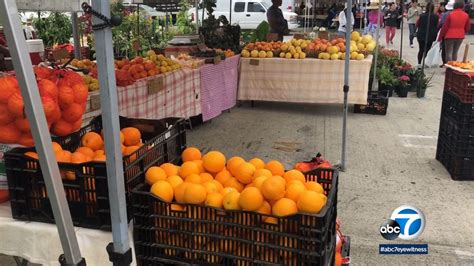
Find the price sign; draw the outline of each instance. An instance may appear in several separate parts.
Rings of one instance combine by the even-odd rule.
[[[90,107],[91,111],[95,111],[100,109],[101,107],[100,100],[100,96],[99,94],[97,95],[91,95],[90,100]]]
[[[69,58],[70,56],[68,52],[65,48],[61,48],[59,49],[53,50],[52,54],[55,61],[58,61],[65,58]]]
[[[165,79],[164,81],[165,76],[164,75],[160,75],[154,79],[148,81],[147,88],[148,86],[148,94],[150,95],[155,94],[163,90],[164,89]]]
[[[259,60],[257,59],[250,59],[249,65],[250,64],[251,65],[258,66],[259,64]]]

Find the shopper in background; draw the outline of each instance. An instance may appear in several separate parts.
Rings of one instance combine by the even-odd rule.
[[[396,9],[398,13],[399,17],[398,15],[397,22],[397,29],[400,29],[402,19],[403,19],[404,8],[402,2],[399,3],[401,4],[397,4],[397,8]]]
[[[278,34],[278,39],[279,41],[283,41],[283,37],[284,35],[289,33],[287,20],[285,20],[281,9],[279,8],[282,4],[282,0],[272,0],[272,4],[273,4],[267,11],[267,19],[270,26],[270,32]]]
[[[443,11],[441,18],[440,16],[440,21],[438,27],[440,31],[442,27],[446,19],[446,18],[453,9],[454,4],[454,0],[450,1],[444,6],[444,13]],[[442,39],[440,42],[440,44],[442,53],[442,57],[443,65],[440,66],[441,67],[448,62],[446,60],[446,54],[445,43]]]
[[[465,33],[469,32],[471,26],[470,23],[470,19],[466,12],[463,11],[464,6],[463,2],[455,2],[453,8],[455,9],[447,15],[446,20],[443,25],[440,31],[438,39],[440,41],[445,41],[446,57],[446,62],[452,61],[456,61],[458,52],[461,45],[465,37]]]
[[[446,11],[446,5],[445,3],[441,3],[436,13],[437,13],[440,19],[440,22],[443,15]]]
[[[26,41],[27,40],[36,39],[36,33],[34,27],[32,25],[32,20],[30,19],[28,19],[26,25],[23,29]]]
[[[376,38],[376,32],[378,25],[377,26],[378,21],[379,20],[382,25],[383,21],[383,18],[382,13],[379,12],[378,5],[376,6],[368,5],[370,6],[366,9],[369,10],[367,15],[368,19],[368,25],[365,29],[364,31],[364,35],[368,34],[372,35],[372,37]],[[378,18],[379,16],[380,20]]]
[[[418,60],[418,64],[421,64],[423,58],[430,49],[437,36],[438,30],[439,16],[434,13],[434,6],[432,2],[429,2],[426,6],[426,12],[420,15],[419,19],[416,24],[417,34],[417,38],[419,45]]]
[[[328,15],[324,23],[324,25],[328,28],[330,28],[333,22],[333,19],[336,17],[337,13],[337,8],[335,3],[334,2],[328,10]]]
[[[345,35],[346,31],[346,27],[348,22],[346,16],[347,4],[346,4],[344,9],[340,12],[338,18],[339,22],[339,26],[338,30],[339,34]],[[350,21],[353,27],[354,23],[354,16],[352,12],[350,12],[351,16]]]
[[[415,1],[412,1],[407,13],[407,21],[409,28],[409,39],[410,47],[413,48],[413,41],[416,36],[415,37],[416,29],[416,24],[422,12],[421,8],[419,7]]]
[[[393,46],[393,40],[395,36],[397,25],[397,20],[399,16],[397,9],[396,10],[397,7],[395,3],[390,3],[389,10],[385,13],[384,20],[385,26],[386,40],[386,44],[387,48],[391,43]]]

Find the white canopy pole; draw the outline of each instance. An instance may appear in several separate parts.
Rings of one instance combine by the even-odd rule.
[[[347,120],[348,104],[349,82],[349,76],[350,56],[350,52],[352,24],[352,0],[347,0],[346,17],[346,44],[345,58],[344,75],[344,84],[343,88],[344,96],[343,119],[342,141],[341,164],[341,170],[345,172],[346,166],[346,149],[347,127]]]

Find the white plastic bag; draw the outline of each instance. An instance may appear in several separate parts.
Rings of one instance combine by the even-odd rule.
[[[425,66],[430,67],[438,67],[443,64],[442,59],[441,51],[440,42],[435,42],[433,46],[431,48],[426,55],[425,62]]]

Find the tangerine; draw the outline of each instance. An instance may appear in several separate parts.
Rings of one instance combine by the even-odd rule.
[[[232,176],[230,172],[228,170],[224,169],[215,175],[215,180],[221,183],[222,185],[226,183]]]
[[[188,184],[185,189],[184,194],[184,200],[186,203],[193,204],[201,204],[205,202],[207,196],[207,192],[205,188],[205,187],[200,184],[188,183]]]
[[[287,187],[285,197],[290,199],[296,202],[301,194],[302,193],[305,191],[306,191],[306,187],[301,183],[300,182],[296,182]]]
[[[15,126],[21,131],[27,133],[31,132],[30,126],[29,122],[27,118],[17,118],[15,121]]]
[[[237,169],[240,164],[245,162],[245,161],[242,157],[236,156],[235,156],[231,158],[230,159],[227,163],[227,170],[229,170],[231,174],[235,176],[236,174]]]
[[[302,182],[302,183],[306,182],[305,175],[304,177],[303,173],[298,170],[291,170],[284,173],[283,177],[286,181],[287,183],[293,180],[298,180]]]
[[[249,161],[249,163],[250,163],[254,165],[256,169],[262,169],[266,166],[265,165],[264,161],[259,158],[254,158]]]
[[[243,190],[240,195],[238,203],[242,210],[253,211],[255,211],[259,209],[263,204],[264,199],[262,194],[258,188],[254,187],[248,187]]]
[[[232,187],[236,189],[239,193],[244,189],[244,186],[235,178],[230,178],[224,185],[224,187]]]
[[[243,184],[248,184],[252,182],[253,180],[253,175],[256,170],[256,168],[253,164],[246,162],[242,163],[237,167],[235,178],[236,177],[238,181]]]
[[[68,135],[73,132],[73,129],[72,124],[69,123],[64,120],[61,119],[55,123],[54,124],[51,129],[51,132],[56,135],[59,136],[64,136]]]
[[[201,160],[201,154],[200,150],[194,147],[189,147],[185,149],[181,155],[182,161],[184,162],[197,160]]]
[[[305,187],[306,185],[307,190],[315,191],[316,192],[320,193],[324,193],[324,190],[322,186],[318,183],[314,181],[309,181],[311,182],[306,182]]]
[[[272,177],[273,175],[271,171],[267,169],[257,169],[254,173],[254,179],[259,177],[262,176],[268,177]]]
[[[199,174],[191,174],[187,176],[186,177],[184,181],[185,182],[191,183],[200,184],[202,183],[202,179]]]
[[[224,169],[225,168],[226,160],[225,156],[220,152],[216,151],[210,151],[202,157],[203,165],[204,169],[209,172],[213,173],[217,173]]]
[[[206,198],[205,205],[208,206],[218,208],[222,208],[223,198],[222,194],[215,192],[213,193],[209,193]]]
[[[266,164],[265,169],[267,169],[271,171],[273,175],[282,176],[283,176],[285,172],[284,167],[279,161],[273,160]]]
[[[21,132],[15,127],[13,123],[6,125],[0,125],[0,143],[11,144],[17,143],[19,140],[21,136]]]
[[[136,128],[132,127],[125,127],[127,128],[123,128],[121,131],[124,136],[124,145],[127,146],[133,146],[138,145],[141,141],[141,135],[140,131]]]
[[[98,133],[94,132],[88,132],[82,137],[81,142],[82,146],[87,147],[88,147],[93,150],[93,151],[98,150],[103,148],[104,143],[101,136]]]
[[[181,184],[184,182],[181,177],[180,177],[177,175],[170,175],[172,176],[168,176],[166,180],[167,180],[168,184],[169,182],[170,184],[173,188],[174,189],[175,189]]]
[[[78,147],[80,148],[76,149],[76,152],[80,152],[87,156],[88,157],[94,157],[95,155],[95,153],[91,148],[87,147]]]
[[[240,193],[236,191],[232,191],[228,193],[223,197],[223,205],[224,209],[229,210],[239,210],[240,208],[239,203]]]
[[[161,168],[156,166],[151,166],[145,173],[145,178],[146,182],[150,185],[152,185],[158,181],[161,180],[166,180],[167,178],[166,172]]]
[[[67,109],[64,109],[62,116],[65,121],[72,123],[80,119],[83,115],[85,110],[81,105],[76,103],[73,103],[69,105]]]
[[[298,199],[297,203],[297,207],[299,211],[309,213],[318,213],[325,205],[327,201],[327,197],[324,194],[318,193],[314,191],[309,190],[304,192],[303,192]]]
[[[15,118],[9,111],[7,105],[1,104],[0,105],[0,125],[5,125],[10,123],[14,121],[15,119]]]
[[[179,174],[182,178],[186,178],[188,176],[192,174],[200,174],[200,171],[196,163],[192,162],[184,162],[181,166],[179,170]]]
[[[172,186],[167,182],[163,180],[159,180],[152,185],[150,191],[153,195],[157,196],[161,199],[166,202],[170,202],[172,201],[174,196],[174,192]]]
[[[161,168],[165,171],[167,176],[170,177],[168,176],[178,175],[179,171],[179,167],[171,163],[163,163],[165,164],[161,164],[160,167]]]
[[[298,211],[297,205],[293,200],[286,198],[281,198],[273,205],[272,210],[272,214],[279,217],[288,216],[296,214]]]
[[[183,182],[174,188],[174,192],[175,198],[178,203],[186,203],[184,199],[185,190],[190,183]]]
[[[13,116],[23,118],[24,116],[24,106],[23,99],[20,93],[21,92],[16,92],[9,98],[8,103],[8,105],[7,106],[9,111]]]
[[[213,176],[211,174],[207,173],[201,173],[200,175],[202,182],[203,183],[214,180]]]
[[[285,181],[282,177],[278,176],[271,176],[273,177],[268,178],[264,181],[262,185],[261,190],[264,196],[267,200],[278,200],[284,197],[285,195]]]

